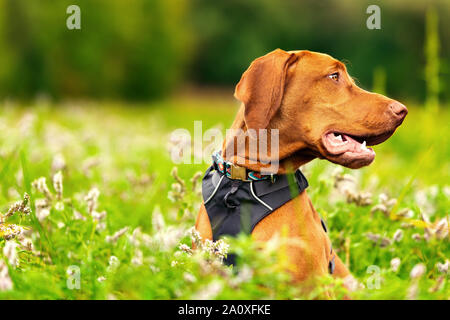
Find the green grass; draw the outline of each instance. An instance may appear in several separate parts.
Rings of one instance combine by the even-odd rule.
[[[5,263],[12,282],[12,290],[0,290],[0,299],[189,299],[193,298],[244,299],[322,298],[322,291],[328,289],[334,298],[340,298],[346,292],[329,277],[322,279],[324,285],[308,296],[302,296],[289,282],[289,277],[282,272],[285,261],[282,250],[257,250],[257,245],[244,236],[228,240],[230,251],[238,253],[240,264],[236,271],[218,264],[216,255],[203,251],[191,255],[178,249],[179,242],[190,245],[191,241],[186,232],[194,223],[201,198],[198,185],[194,188],[190,179],[199,171],[204,171],[209,164],[177,165],[179,175],[186,185],[181,195],[171,172],[174,166],[169,156],[168,146],[171,130],[184,127],[193,133],[195,120],[203,120],[203,131],[216,126],[224,131],[232,122],[237,106],[234,101],[223,99],[185,97],[152,104],[135,106],[110,103],[67,104],[62,107],[53,106],[41,101],[28,106],[3,105],[0,110],[0,211],[6,213],[10,205],[22,198],[25,192],[30,193],[32,214],[28,215],[15,214],[6,221],[28,227],[25,235],[34,243],[31,251],[20,245],[16,249],[19,264],[14,268],[3,251],[6,241],[0,238],[0,259]],[[450,178],[450,151],[448,142],[450,114],[447,110],[430,111],[410,106],[410,112],[405,122],[390,140],[375,148],[378,157],[370,167],[355,171],[344,169],[339,175],[350,174],[357,178],[357,191],[370,192],[371,206],[361,206],[347,202],[339,187],[335,188],[333,172],[338,166],[317,159],[303,169],[310,183],[308,192],[315,207],[327,222],[333,246],[365,288],[353,293],[353,297],[365,299],[404,299],[409,296],[421,299],[450,299],[448,276],[438,270],[436,265],[450,258],[449,235],[441,239],[433,235],[425,239],[421,215],[426,215],[432,223],[449,216]],[[39,177],[45,177],[53,197],[48,206],[51,214],[39,221],[35,204],[45,197],[30,184]],[[100,191],[97,212],[106,211],[106,217],[98,221],[90,214],[86,196],[94,187]],[[371,211],[382,193],[398,200],[386,214]],[[368,232],[390,240],[398,229],[403,230],[403,238],[384,247],[367,237]],[[51,178],[60,168],[63,175],[63,199],[58,201]],[[67,284],[70,266],[79,267],[80,289],[70,289]],[[426,273],[416,280],[410,278],[411,269],[420,262],[426,266]],[[130,228],[116,241],[108,242],[106,238],[126,226]],[[397,272],[391,270],[390,261],[397,256],[402,261]],[[396,214],[407,208],[413,211],[410,218],[398,219]],[[65,158],[65,167],[58,166],[57,155]],[[379,270],[378,279],[369,271]],[[369,285],[379,280],[379,286],[374,288]],[[420,235],[420,240],[413,240],[414,233]],[[74,214],[83,216],[84,220],[74,218]],[[12,239],[18,243],[24,239]]]

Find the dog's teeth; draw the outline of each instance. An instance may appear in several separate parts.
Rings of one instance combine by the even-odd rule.
[[[340,135],[336,136],[336,139],[342,141],[342,137],[343,136]]]
[[[367,149],[366,146],[366,141],[363,141],[362,145],[361,143],[361,148],[363,149]]]

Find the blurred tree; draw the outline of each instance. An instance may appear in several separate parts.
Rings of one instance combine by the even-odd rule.
[[[440,88],[439,81],[439,46],[440,48],[438,29],[438,17],[435,8],[431,7],[427,10],[426,17],[426,33],[425,50],[426,64],[425,68],[426,90],[427,95],[426,98],[426,107],[437,109],[439,106],[439,92]]]
[[[48,94],[54,97],[69,96],[107,97],[114,98],[143,99],[161,96],[169,92],[179,81],[183,74],[183,67],[189,59],[189,49],[190,33],[183,22],[187,8],[187,0],[132,0],[128,1],[114,0],[42,0],[38,1],[16,0],[0,0],[0,53],[0,95],[29,98],[41,93]],[[69,30],[66,26],[67,13],[66,8],[72,4],[77,4],[81,9],[81,30]]]
[[[385,95],[386,93],[386,73],[385,69],[381,67],[377,67],[374,71],[373,80],[373,87],[372,91],[373,91],[377,93]]]
[[[185,79],[203,85],[235,85],[252,60],[275,49],[305,49],[327,53],[341,60],[347,61],[350,72],[364,88],[377,87],[380,75],[376,68],[385,70],[385,92],[395,98],[419,101],[439,93],[445,99],[450,98],[450,60],[450,0],[395,0],[376,0],[381,10],[381,29],[369,30],[366,25],[368,5],[374,4],[372,0],[285,0],[281,2],[274,0],[74,0],[0,0],[0,97],[32,98],[41,92],[56,98],[73,97],[144,99],[160,97],[169,93]],[[67,7],[76,3],[81,9],[81,30],[70,30],[66,27]],[[439,23],[429,22],[426,50],[424,55],[425,27],[425,12],[430,3],[436,8],[436,22],[439,14]],[[440,88],[436,86],[436,72],[441,69]],[[427,60],[426,82],[424,86],[423,67]],[[435,48],[440,48],[440,61],[436,60]]]
[[[195,57],[190,70],[191,78],[201,84],[222,84],[233,85],[237,83],[240,77],[252,60],[278,47],[286,50],[305,49],[327,53],[347,62],[350,73],[358,79],[361,86],[368,88],[373,87],[375,69],[380,67],[385,70],[385,93],[400,99],[421,100],[426,96],[422,73],[424,62],[423,49],[426,2],[411,0],[399,0],[395,2],[384,0],[376,1],[381,9],[381,30],[369,30],[366,25],[367,16],[365,9],[374,2],[370,0],[357,1],[345,0],[305,0],[301,1],[291,0],[278,1],[268,0],[249,0],[245,1],[231,0],[192,0],[191,15],[197,40]],[[450,1],[438,0],[430,0],[438,9],[439,14],[443,16],[441,25],[442,45],[442,57],[448,57],[450,53],[449,19]]]

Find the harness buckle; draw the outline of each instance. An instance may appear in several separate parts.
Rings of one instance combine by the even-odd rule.
[[[230,164],[230,168],[231,172],[230,171],[231,177],[231,179],[235,179],[244,181],[247,180],[247,171],[245,167],[238,166],[234,164]]]

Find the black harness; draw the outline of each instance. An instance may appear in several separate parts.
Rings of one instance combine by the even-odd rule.
[[[300,170],[297,170],[294,175],[276,175],[270,179],[252,180],[253,179],[244,180],[232,179],[227,172],[227,168],[215,160],[212,166],[207,169],[202,182],[202,193],[205,207],[207,211],[212,229],[213,240],[216,241],[225,235],[235,236],[241,232],[250,234],[258,223],[268,215],[278,208],[304,191],[308,186],[307,180]],[[227,264],[234,264],[234,255],[229,255],[226,261]],[[330,273],[334,272],[334,256],[329,266]],[[325,231],[328,231],[322,219],[322,225]]]

